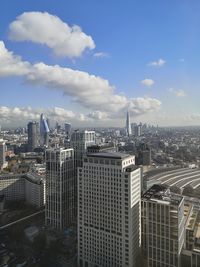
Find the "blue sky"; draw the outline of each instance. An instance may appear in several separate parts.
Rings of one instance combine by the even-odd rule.
[[[54,121],[69,121],[76,126],[123,126],[125,113],[128,108],[131,114],[131,120],[164,125],[198,125],[200,121],[200,109],[199,104],[200,92],[199,87],[200,77],[199,73],[200,57],[199,49],[200,45],[200,1],[155,1],[142,0],[134,1],[95,0],[75,1],[61,0],[57,1],[49,0],[38,1],[30,0],[7,0],[0,3],[0,15],[1,19],[0,38],[4,45],[0,54],[0,58],[5,64],[0,65],[0,125],[16,125],[19,117],[19,124],[26,124],[28,120],[37,119],[41,111],[45,113]],[[44,25],[48,34],[58,39],[62,33],[61,27],[54,33],[51,27],[46,26],[45,20],[51,18],[53,22],[55,15],[62,24],[66,23],[70,27],[78,24],[90,44],[80,40],[75,40],[74,47],[83,42],[83,50],[76,55],[66,49],[68,40],[61,44],[55,40],[57,46],[51,47],[49,38],[45,44],[41,44],[41,36],[35,38],[33,29],[38,26],[38,32]],[[5,73],[5,65],[12,68],[5,60],[6,54],[12,52],[12,57],[21,56],[20,62],[28,62],[29,70],[22,74],[10,72]],[[23,27],[29,27],[29,32],[23,35],[17,31],[16,24],[10,28],[10,24],[23,21]],[[69,74],[62,71],[66,68],[73,71],[70,80],[59,82]],[[37,74],[34,65],[39,63],[45,64],[45,73],[41,74],[41,68],[37,68]],[[32,18],[39,14],[42,21],[35,19],[32,26]],[[51,87],[48,77],[56,75]],[[104,82],[98,87],[99,79],[93,80],[93,74]],[[75,71],[82,71],[84,76],[78,75]],[[53,67],[51,74],[46,66]],[[87,80],[82,87],[82,79]],[[34,83],[31,79],[34,71]],[[94,93],[94,104],[91,98]],[[58,69],[54,65],[59,65],[59,76]],[[64,49],[63,55],[58,55]],[[104,84],[106,79],[109,84]],[[26,16],[21,16],[25,12]],[[78,86],[76,82],[78,78]]]

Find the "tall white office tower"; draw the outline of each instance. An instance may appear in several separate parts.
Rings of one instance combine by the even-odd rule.
[[[46,198],[45,215],[45,219],[46,225],[56,229],[63,229],[71,225],[75,220],[75,203],[74,188],[75,184],[74,169],[74,153],[73,149],[65,149],[60,148],[56,149],[50,149],[46,150]]]
[[[130,136],[132,133],[131,129],[130,116],[128,111],[127,110],[126,124],[126,132],[127,136]]]
[[[140,218],[141,170],[135,166],[135,160],[134,156],[113,152],[100,152],[88,154],[84,158],[82,168],[78,168],[78,265],[92,267],[96,266],[103,267],[108,267],[113,266],[124,267],[128,266],[131,267],[136,266],[136,260],[138,256],[140,241]]]
[[[147,192],[143,194],[141,203],[142,239],[142,246],[144,253],[147,258],[147,267],[155,267],[159,266],[166,267],[181,267],[181,260],[180,256],[181,252],[184,242],[184,226],[185,222],[184,213],[184,199],[181,195],[177,195],[170,192],[170,190],[162,186],[158,185],[153,185]]]
[[[6,145],[4,140],[0,139],[0,171],[3,167],[4,168],[6,161],[5,159]]]

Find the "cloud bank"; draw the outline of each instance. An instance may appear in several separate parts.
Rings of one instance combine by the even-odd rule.
[[[43,63],[32,64],[23,60],[18,56],[7,50],[2,40],[0,43],[0,77],[9,76],[22,76],[26,82],[35,85],[41,85],[51,89],[58,90],[70,97],[73,101],[77,102],[86,108],[93,111],[90,116],[91,117],[97,116],[102,118],[114,118],[124,116],[124,112],[128,109],[132,115],[139,115],[160,109],[161,102],[157,99],[148,97],[140,98],[128,98],[125,96],[119,95],[115,93],[115,87],[110,85],[108,80],[106,80],[98,76],[92,75],[86,72],[75,70],[68,68],[64,68],[58,65],[51,66]],[[147,85],[149,86],[154,83],[150,80]]]

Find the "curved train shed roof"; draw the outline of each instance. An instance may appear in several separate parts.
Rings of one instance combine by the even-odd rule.
[[[196,189],[200,186],[200,168],[194,168],[196,169],[189,168],[185,168],[167,169],[167,167],[164,171],[164,169],[159,170],[156,172],[150,172],[146,174],[145,178],[149,181],[155,181],[160,184],[167,185],[170,187],[176,187],[181,189],[186,187],[189,186],[195,190]]]

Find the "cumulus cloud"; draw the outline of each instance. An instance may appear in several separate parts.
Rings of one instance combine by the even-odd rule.
[[[157,110],[159,109],[161,102],[154,98],[127,98],[126,96],[120,95],[115,93],[115,87],[109,84],[109,81],[97,76],[85,72],[62,67],[57,65],[53,66],[50,66],[43,63],[38,63],[33,65],[27,62],[22,61],[19,57],[17,57],[11,52],[10,52],[4,47],[3,51],[0,55],[0,61],[9,55],[8,64],[0,64],[0,76],[15,75],[19,75],[23,76],[27,83],[31,83],[33,85],[42,85],[51,89],[59,90],[76,102],[93,112],[87,118],[95,117],[95,116],[103,119],[114,117],[117,113],[120,117],[127,108],[133,114],[138,115]],[[59,114],[65,112],[57,108],[53,113]],[[146,78],[148,86],[152,85],[154,82]],[[80,117],[84,120],[84,115]]]
[[[160,58],[161,59],[156,60],[158,61],[153,61],[149,63],[148,62],[148,66],[161,67],[165,65],[166,61]]]
[[[83,32],[81,28],[78,25],[70,26],[59,18],[46,12],[25,12],[17,17],[9,26],[9,39],[17,41],[29,41],[40,44],[45,45],[52,49],[55,54],[59,56],[73,57],[77,57],[81,56],[85,49],[95,49],[95,44],[92,37]]]
[[[92,112],[87,115],[89,119],[90,118],[96,120],[108,120],[109,118],[109,117],[108,113],[100,111],[94,111]]]
[[[155,83],[154,80],[150,79],[147,79],[147,78],[143,80],[142,79],[141,83],[146,86],[149,87],[150,87]]]
[[[175,90],[177,89],[172,88],[169,88],[169,92],[173,94],[177,97],[185,97],[186,95],[185,91],[181,89]]]
[[[109,56],[109,54],[104,52],[96,52],[95,54],[94,52],[94,57],[99,58],[108,58]]]
[[[16,76],[27,75],[30,69],[30,63],[24,61],[23,62],[19,56],[15,56],[12,52],[9,52],[6,48],[4,44],[4,42],[0,41],[0,77],[8,76],[12,75]]]

